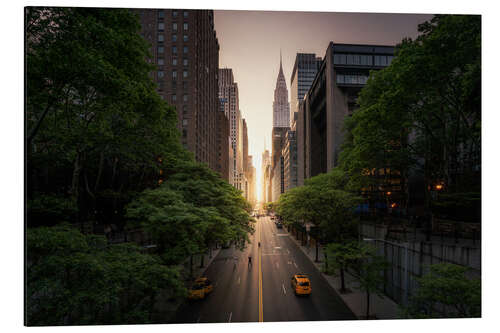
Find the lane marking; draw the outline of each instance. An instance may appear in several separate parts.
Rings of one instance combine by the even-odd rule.
[[[232,311],[229,316],[229,319],[228,321],[230,324],[232,316]]]
[[[285,295],[286,295],[286,290],[283,283],[282,284],[282,288]]]
[[[294,261],[293,264],[294,264],[297,269],[298,267],[298,266]]]
[[[277,269],[279,269],[279,262],[276,262]]]
[[[238,277],[238,284],[240,284],[240,277]]]
[[[262,278],[261,257],[261,248],[258,248],[259,274],[259,322],[263,322],[263,302],[262,283]],[[259,228],[259,240],[261,240],[261,228]]]

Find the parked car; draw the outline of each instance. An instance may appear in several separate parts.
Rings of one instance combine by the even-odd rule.
[[[312,291],[311,283],[307,275],[303,274],[296,274],[292,277],[291,281],[291,285],[293,292],[294,290],[295,295],[310,295]]]
[[[282,223],[278,222],[277,224],[276,222],[276,226],[278,229],[282,229],[283,226]]]
[[[213,286],[210,280],[206,277],[201,277],[196,279],[191,287],[188,291],[188,299],[194,300],[195,299],[204,299],[207,295],[213,291]]]

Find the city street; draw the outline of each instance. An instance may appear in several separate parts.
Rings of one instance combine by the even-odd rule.
[[[242,253],[232,248],[222,250],[207,269],[206,276],[213,282],[214,290],[206,299],[192,302],[180,309],[176,322],[187,323],[258,322],[330,320],[352,320],[356,318],[323,278],[311,262],[290,238],[284,229],[278,229],[273,221],[267,216],[258,219],[255,225],[256,231],[251,238],[251,242]],[[307,274],[311,280],[312,292],[310,296],[296,296],[292,291],[290,282],[293,275],[299,273]],[[248,256],[252,256],[252,266],[248,265]],[[260,253],[258,245],[259,239],[261,243]]]

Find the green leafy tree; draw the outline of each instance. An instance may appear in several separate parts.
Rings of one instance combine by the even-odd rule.
[[[331,243],[326,246],[327,260],[327,264],[325,268],[327,274],[339,274],[341,278],[341,282],[340,291],[345,294],[348,291],[345,286],[345,273],[349,268],[354,267],[358,260],[362,258],[363,253],[359,247],[357,242],[351,241],[353,242],[342,243]]]
[[[74,228],[63,225],[52,227],[29,228],[27,235],[26,324],[33,326],[152,323],[154,313],[158,311],[155,307],[162,291],[169,298],[179,298],[186,294],[184,286],[179,281],[179,272],[174,268],[165,266],[154,256],[143,254],[139,248],[130,244],[108,245],[104,237],[84,235]]]
[[[286,223],[300,223],[311,222],[319,231],[318,237],[327,242],[332,242],[343,243],[350,240],[355,237],[356,231],[357,219],[354,214],[354,208],[361,202],[361,198],[343,189],[346,183],[345,174],[340,170],[336,168],[326,174],[321,174],[311,178],[306,181],[304,186],[294,188],[280,196],[277,209],[279,215],[283,217]],[[318,260],[318,242],[316,242],[316,260]]]
[[[425,182],[426,204],[429,209],[431,200],[429,189],[437,182],[444,182],[446,191],[454,192],[478,190],[481,183],[477,182],[481,151],[480,141],[481,117],[481,17],[472,15],[438,15],[418,27],[420,34],[415,40],[405,39],[398,46],[395,58],[389,67],[371,74],[367,84],[361,92],[358,101],[360,107],[345,122],[347,134],[340,160],[341,167],[351,176],[350,188],[375,192],[381,186],[389,186],[395,179],[399,179],[402,191],[401,203],[404,207],[408,201],[408,179],[410,175],[421,175]]]
[[[139,191],[157,185],[160,169],[176,160],[189,158],[189,154],[183,149],[178,140],[177,117],[175,110],[162,101],[149,74],[155,68],[145,60],[150,56],[147,42],[139,35],[140,27],[138,20],[129,9],[28,7],[26,11],[26,59],[27,97],[26,101],[28,202],[45,195],[66,199],[77,207],[76,221],[97,221],[101,223],[119,223],[123,205]],[[39,218],[45,213],[32,215],[28,210],[28,225],[51,225],[54,221]],[[52,207],[38,205],[38,209],[50,211]]]
[[[415,295],[410,298],[410,305],[403,310],[407,318],[468,318],[481,316],[481,282],[479,278],[472,278],[468,276],[468,272],[469,268],[453,264],[445,263],[430,265],[430,271],[422,277],[418,279],[419,286]]]
[[[376,255],[375,247],[365,245],[360,245],[358,248],[358,253],[359,259],[357,262],[356,269],[358,276],[359,286],[358,288],[366,293],[366,299],[367,303],[366,312],[366,319],[370,319],[370,295],[375,294],[383,298],[384,295],[379,286],[384,283],[383,271],[389,267],[389,263],[381,256]]]

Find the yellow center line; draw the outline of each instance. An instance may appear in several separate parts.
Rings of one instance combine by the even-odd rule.
[[[261,247],[258,247],[258,251],[259,271],[259,322],[263,322],[263,302],[262,283],[262,278],[261,259]],[[261,240],[261,227],[262,229],[261,222],[259,224],[259,238],[258,242],[262,241]]]

